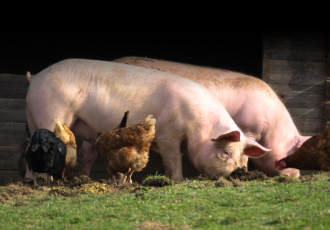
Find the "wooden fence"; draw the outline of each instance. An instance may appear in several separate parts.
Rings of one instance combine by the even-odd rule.
[[[262,76],[263,80],[271,86],[285,104],[301,134],[306,135],[315,135],[324,129],[326,124],[325,111],[325,104],[326,100],[325,91],[325,82],[327,75],[327,49],[328,37],[326,31],[318,31],[304,30],[300,31],[294,30],[274,30],[264,32],[263,51],[263,63]]]

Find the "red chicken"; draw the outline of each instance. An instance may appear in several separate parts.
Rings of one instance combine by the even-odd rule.
[[[317,170],[330,171],[330,126],[321,133],[317,135],[312,137],[303,143],[301,147],[296,151],[292,154],[278,161],[276,160],[274,164],[276,170],[282,170],[288,168],[295,168],[301,170]]]
[[[115,182],[117,182],[115,176],[117,172],[125,174],[119,181],[119,185],[127,181],[131,182],[131,177],[134,171],[141,171],[146,165],[148,161],[150,146],[155,134],[155,127],[156,119],[149,115],[143,123],[128,127],[127,128],[126,122],[128,117],[128,113],[127,111],[118,129],[107,132],[99,132],[96,147],[96,151],[98,152],[105,162],[108,172]]]
[[[71,131],[66,125],[62,125],[58,119],[55,120],[56,126],[54,132],[55,136],[59,138],[63,141],[67,148],[65,172],[64,176],[67,177],[72,173],[76,166],[77,162],[77,150],[76,152],[77,147],[74,134]]]

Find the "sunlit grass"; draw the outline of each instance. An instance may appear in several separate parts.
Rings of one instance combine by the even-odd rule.
[[[251,181],[240,187],[224,187],[216,188],[213,181],[186,181],[180,184],[159,188],[146,188],[134,193],[93,195],[82,194],[68,197],[38,196],[32,196],[27,199],[29,206],[14,206],[14,200],[4,204],[0,204],[0,214],[1,218],[0,229],[52,229],[134,229],[147,221],[169,226],[174,229],[181,229],[184,224],[193,229],[302,229],[306,227],[313,229],[330,229],[330,216],[329,177],[325,175],[316,175],[313,181],[290,180],[286,182],[277,178],[263,182]]]

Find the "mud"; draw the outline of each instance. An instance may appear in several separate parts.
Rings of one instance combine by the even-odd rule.
[[[231,173],[226,179],[230,181],[237,179],[241,181],[254,181],[252,180],[262,181],[270,179],[270,177],[266,176],[267,175],[257,170],[249,171],[247,171],[247,169],[245,166],[241,168],[238,168]],[[207,175],[201,174],[197,176],[192,179],[200,181],[205,180],[214,180],[218,181],[223,176],[216,176],[208,177]]]
[[[267,175],[257,170],[249,171],[247,171],[246,167],[241,167],[243,168],[238,168],[231,173],[228,179],[230,180],[234,179],[238,179],[241,181],[251,181],[253,180],[262,181],[270,179]]]
[[[26,197],[30,195],[34,195],[38,194],[38,191],[35,190],[30,187],[25,185],[21,182],[16,182],[18,183],[7,185],[9,186],[4,187],[2,192],[0,194],[0,203],[6,203],[12,200],[12,199],[21,198],[28,198]]]
[[[67,179],[56,179],[48,186],[45,178],[41,176],[37,176],[37,186],[33,185],[33,179],[23,179],[20,181],[4,187],[0,187],[0,204],[9,203],[16,206],[22,206],[29,205],[27,201],[28,196],[35,195],[42,195],[61,196],[66,199],[81,194],[111,194],[134,193],[136,198],[143,200],[144,198],[144,193],[155,187],[171,186],[177,184],[165,177],[150,177],[141,184],[136,182],[118,185],[111,179],[101,179],[96,181],[86,176],[75,177],[69,180]],[[189,183],[196,180],[205,182],[195,188],[206,189],[214,186],[217,187],[245,187],[245,182],[254,180],[259,181],[270,180],[276,183],[282,183],[286,184],[291,183],[299,183],[310,182],[318,180],[316,176],[310,175],[302,176],[299,180],[291,177],[283,176],[274,178],[270,178],[261,172],[257,171],[247,171],[245,167],[234,170],[227,178],[221,176],[217,177],[209,177],[202,174],[190,179],[186,179],[183,183]],[[329,180],[330,172],[326,173],[322,173],[327,175],[329,177],[320,177],[324,180]],[[314,174],[321,174],[319,171]]]
[[[216,183],[215,181],[215,187],[231,187],[232,185],[233,184],[229,181],[222,177],[220,177]]]
[[[174,184],[174,182],[169,179],[165,177],[161,177],[163,178],[150,178],[144,181],[143,185],[148,186],[158,187],[169,186]]]
[[[137,227],[138,230],[170,230],[175,229],[188,230],[192,229],[187,225],[185,225],[177,226],[180,228],[174,227],[172,227],[167,224],[166,225],[160,224],[159,224],[155,222],[146,221]]]

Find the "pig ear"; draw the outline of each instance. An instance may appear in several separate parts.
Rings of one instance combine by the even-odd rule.
[[[248,138],[244,138],[246,139],[246,146],[244,150],[244,154],[252,158],[258,158],[263,156],[268,152],[272,151],[272,149],[268,149],[264,147],[258,143]]]
[[[220,140],[226,140],[232,142],[239,142],[240,140],[240,132],[238,131],[232,131],[232,132],[224,134],[222,134],[218,136],[211,139],[212,141],[216,142]]]

